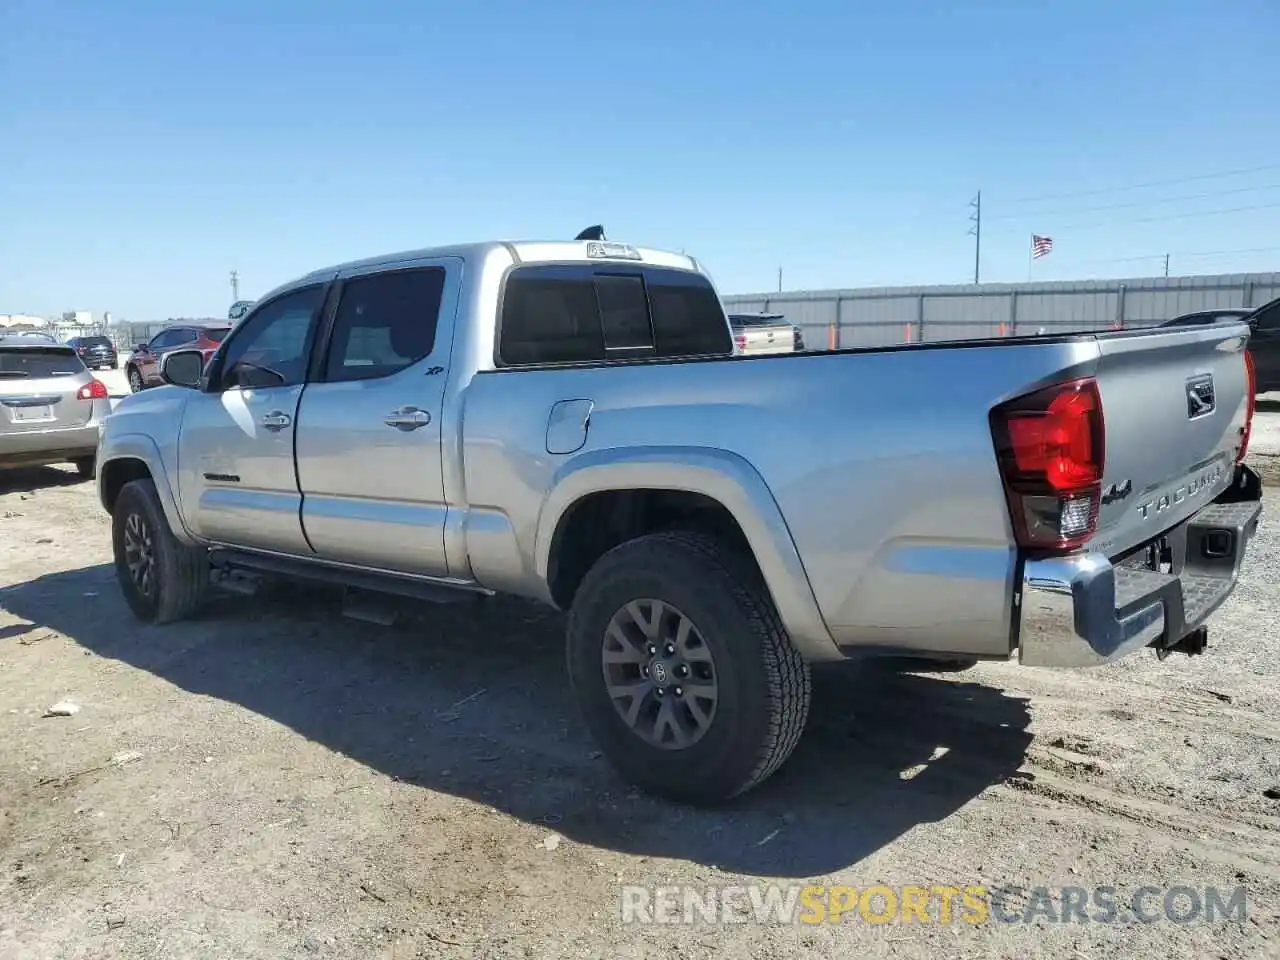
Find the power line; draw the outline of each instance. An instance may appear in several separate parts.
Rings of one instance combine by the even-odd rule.
[[[1280,253],[1280,247],[1263,247],[1226,250],[1191,252],[1176,252],[1112,258],[1102,258],[1074,261],[1069,261],[1070,265],[1077,266],[1140,262],[1154,260],[1162,260],[1168,256],[1177,260],[1245,255],[1267,253]]]
[[[1280,164],[1270,164],[1262,166],[1195,175],[1187,177],[1155,181],[1105,188],[1050,194],[1012,200],[1006,202],[1010,204],[1029,203],[1045,200],[1097,195],[1192,182],[1267,171],[1280,170]]]
[[[1123,220],[1098,221],[1093,223],[1061,224],[1054,224],[1054,229],[1058,231],[1067,230],[1091,229],[1103,227],[1111,228],[1120,225],[1157,222],[1249,212],[1280,207],[1280,202],[1264,204],[1258,204],[1247,206],[1205,211],[1200,211]]]
[[[1263,185],[1234,188],[1227,190],[1196,194],[1152,199],[1063,210],[1038,211],[1026,213],[1006,214],[987,218],[996,220],[1027,219],[1038,217],[1049,217],[1069,213],[1093,212],[1117,209],[1126,209],[1151,205],[1209,199],[1257,191],[1266,191],[1280,189],[1280,184]]]
[[[1280,247],[1272,247],[1268,248],[1251,248],[1223,251],[1198,252],[1175,254],[1175,256],[1182,258],[1197,258],[1221,256],[1231,256],[1261,253],[1275,253],[1280,252]]]

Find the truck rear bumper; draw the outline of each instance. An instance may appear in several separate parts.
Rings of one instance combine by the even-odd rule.
[[[1170,573],[1153,570],[1144,562],[1145,548],[1116,561],[1094,552],[1024,562],[1018,615],[1020,663],[1031,666],[1076,667],[1101,665],[1148,646],[1167,650],[1198,630],[1234,589],[1248,541],[1255,534],[1261,509],[1261,485],[1256,473],[1239,465],[1232,488],[1161,538],[1171,562]]]

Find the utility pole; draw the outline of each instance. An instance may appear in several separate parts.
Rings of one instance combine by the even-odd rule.
[[[239,281],[238,272],[233,269],[230,273],[230,282],[231,286],[233,303],[239,301]]]
[[[973,282],[976,286],[980,281],[981,222],[981,191],[979,190],[975,198],[969,204],[973,211],[969,217],[973,225],[968,232],[975,237],[974,266],[974,277]]]
[[[778,269],[778,284],[777,289],[780,294],[783,289],[783,268],[780,266]]]
[[[1170,256],[1167,252],[1164,257],[1164,275],[1166,279],[1169,275],[1169,268]]]

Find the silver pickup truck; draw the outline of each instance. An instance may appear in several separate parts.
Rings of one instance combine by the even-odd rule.
[[[1236,324],[737,358],[717,292],[694,258],[601,240],[478,243],[384,256],[319,270],[276,289],[253,305],[205,367],[198,351],[175,351],[164,358],[165,386],[125,398],[103,427],[98,453],[100,502],[112,516],[115,562],[123,595],[138,617],[157,624],[189,615],[219,578],[278,576],[330,580],[357,592],[445,599],[503,591],[567,610],[567,673],[591,735],[622,775],[650,792],[687,802],[716,803],[754,787],[784,763],[806,726],[810,663],[881,654],[950,661],[1014,658],[1034,666],[1092,666],[1138,650],[1201,652],[1206,618],[1231,592],[1260,512],[1260,481],[1243,463],[1252,415],[1247,327]]]

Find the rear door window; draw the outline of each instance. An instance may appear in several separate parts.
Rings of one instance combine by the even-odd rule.
[[[343,286],[326,360],[324,379],[331,382],[372,379],[388,376],[412,365],[430,354],[434,346],[446,275],[442,266],[385,272],[346,281]]]
[[[83,372],[86,368],[73,349],[63,347],[39,348],[25,347],[11,348],[0,346],[0,380],[16,380],[49,378],[73,375]]]
[[[719,299],[707,278],[693,272],[648,267],[630,271],[583,265],[533,265],[513,269],[506,281],[501,302],[498,361],[503,367],[629,359],[731,355],[733,346]]]

